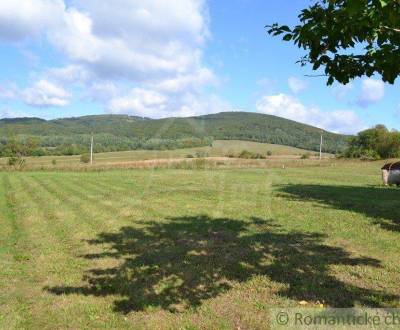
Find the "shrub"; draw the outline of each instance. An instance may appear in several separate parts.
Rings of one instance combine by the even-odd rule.
[[[272,156],[272,151],[268,150],[266,154],[268,155],[266,156]]]
[[[243,150],[238,156],[240,158],[247,159],[251,159],[253,155],[253,153],[247,150]]]
[[[186,155],[186,158],[194,158],[194,155],[190,154]]]
[[[259,153],[254,153],[247,150],[243,150],[238,156],[239,158],[248,159],[264,159],[267,158],[263,155]]]
[[[301,159],[309,159],[310,158],[310,154],[308,153],[304,153],[303,155],[302,153]]]
[[[84,155],[83,153],[80,157],[80,161],[81,163],[85,163],[86,164],[90,162],[90,155],[86,153]]]
[[[365,150],[361,153],[360,158],[362,160],[377,160],[381,159],[380,155],[375,150],[367,149],[369,150]]]
[[[12,156],[14,157],[9,157],[8,160],[8,165],[10,166],[14,166],[16,165],[18,161],[18,157],[16,157]]]
[[[26,162],[22,157],[13,156],[8,158],[8,165],[10,166],[14,166],[16,168],[23,168],[25,166]]]
[[[227,154],[226,153],[226,157],[231,158],[235,158],[236,156],[233,150],[229,150]]]
[[[54,167],[57,163],[56,159],[52,159],[52,165],[54,165]]]

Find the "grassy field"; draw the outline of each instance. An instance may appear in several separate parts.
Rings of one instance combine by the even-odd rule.
[[[304,153],[316,154],[305,150],[287,146],[278,145],[243,141],[229,140],[231,141],[215,141],[212,147],[204,147],[187,149],[167,150],[163,151],[157,150],[142,150],[118,152],[99,153],[94,155],[95,164],[100,166],[103,165],[134,162],[140,160],[167,159],[185,158],[190,155],[195,157],[198,153],[212,157],[222,157],[228,154],[238,154],[242,151],[245,150],[266,155],[267,151],[272,151],[271,159],[286,157],[285,158],[299,157]],[[26,158],[27,166],[51,166],[56,167],[75,166],[80,165],[80,155],[73,156],[58,156],[30,157]],[[0,157],[0,165],[7,165],[7,159]],[[56,160],[56,166],[52,165],[52,160]],[[324,154],[325,158],[330,154]]]
[[[347,163],[332,167],[306,167],[279,169],[155,170],[120,170],[97,172],[0,172],[0,328],[51,329],[63,328],[202,329],[268,329],[269,308],[279,306],[298,306],[303,299],[310,306],[319,305],[341,307],[363,306],[400,307],[400,209],[398,205],[400,190],[381,186],[378,163]]]

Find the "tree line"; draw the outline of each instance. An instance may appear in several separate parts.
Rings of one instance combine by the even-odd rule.
[[[222,113],[186,118],[147,119],[121,115],[107,115],[57,119],[48,121],[36,118],[25,118],[0,120],[0,135],[5,139],[11,133],[23,141],[30,137],[37,137],[40,148],[35,153],[60,154],[78,154],[90,144],[90,133],[94,133],[96,141],[95,152],[101,152],[146,149],[170,149],[196,147],[207,145],[210,140],[241,140],[292,146],[304,149],[318,151],[321,129],[274,116],[256,113],[242,112],[226,112]],[[324,152],[336,153],[345,149],[347,136],[324,131]]]
[[[13,135],[0,138],[0,157],[54,156],[67,155],[80,155],[88,152],[90,144],[91,135],[53,136],[46,136],[42,137],[36,136],[18,136]],[[117,137],[110,134],[100,134],[95,136],[94,153],[118,151],[139,150],[168,150],[208,146],[212,146],[213,140],[211,137],[198,138],[166,139],[145,139]]]
[[[374,127],[363,131],[359,133],[355,137],[351,137],[348,142],[348,147],[342,155],[349,158],[358,158],[374,160],[400,157],[400,132],[394,130],[390,131],[383,125],[378,125]]]

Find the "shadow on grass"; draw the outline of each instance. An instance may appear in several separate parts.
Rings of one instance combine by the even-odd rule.
[[[92,245],[105,249],[103,253],[84,255],[86,259],[114,260],[119,262],[116,267],[89,269],[82,278],[86,285],[74,287],[66,286],[46,288],[49,292],[59,295],[64,294],[77,294],[99,296],[116,296],[115,310],[124,313],[143,310],[153,305],[171,311],[181,311],[187,308],[199,306],[204,300],[212,298],[230,289],[234,283],[247,281],[256,275],[264,275],[274,281],[284,285],[279,294],[295,300],[320,301],[324,300],[329,305],[339,307],[350,307],[357,303],[368,306],[386,306],[399,297],[360,287],[354,284],[345,283],[330,274],[330,266],[337,265],[380,267],[380,261],[365,257],[353,257],[343,249],[323,244],[324,236],[316,233],[286,232],[269,221],[257,218],[247,221],[199,216],[166,219],[162,222],[148,222],[140,223],[141,228],[123,227],[117,232],[99,234],[97,239],[88,241]]]
[[[280,192],[285,193],[281,196],[294,200],[305,201],[316,201],[336,209],[353,211],[364,215],[368,217],[374,218],[373,223],[380,225],[383,229],[400,232],[400,210],[399,206],[400,196],[400,190],[391,188],[371,186],[364,187],[354,186],[314,185],[309,185],[297,184],[295,185],[288,185],[280,187]]]

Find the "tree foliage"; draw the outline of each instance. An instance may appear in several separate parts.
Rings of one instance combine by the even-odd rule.
[[[7,157],[18,152],[28,156],[53,155],[80,155],[89,151],[91,135],[87,132],[93,132],[95,137],[94,153],[102,152],[132,150],[164,150],[184,148],[191,148],[212,145],[213,140],[242,140],[286,145],[311,150],[318,150],[321,130],[314,127],[274,116],[254,113],[236,112],[226,112],[217,114],[186,118],[171,118],[154,120],[120,115],[90,116],[52,120],[48,121],[37,119],[0,120],[0,156]],[[347,136],[328,132],[324,132],[324,151],[334,153],[344,149],[346,145]],[[15,132],[12,139],[7,132]],[[9,153],[10,145],[14,145],[11,149],[15,150]]]
[[[400,0],[317,0],[310,7],[302,10],[299,16],[300,24],[292,28],[285,25],[274,24],[268,27],[271,35],[283,35],[283,40],[292,42],[308,52],[299,62],[303,65],[311,64],[314,71],[323,68],[328,78],[327,85],[331,85],[335,80],[345,85],[354,77],[371,76],[379,73],[384,81],[393,84],[400,73]]]
[[[384,125],[378,125],[373,128],[360,132],[357,136],[350,139],[349,142],[349,146],[345,153],[346,157],[353,157],[369,159],[381,159],[400,157],[400,132],[394,131],[389,131]]]
[[[86,164],[90,162],[90,155],[87,153],[85,153],[81,155],[80,158],[80,162],[85,163],[86,163]]]

